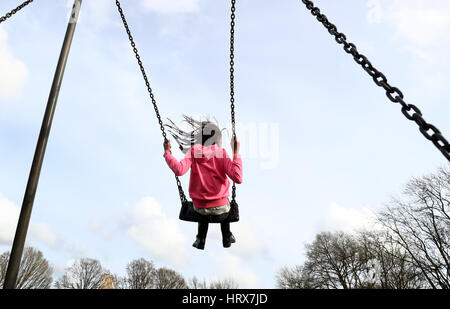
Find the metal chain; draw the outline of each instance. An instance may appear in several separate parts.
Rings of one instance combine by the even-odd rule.
[[[23,8],[35,0],[27,0],[17,7],[11,11],[9,12],[5,15],[1,17],[0,18],[0,24],[7,20],[9,18],[13,15],[15,14]]]
[[[405,103],[403,93],[396,87],[391,86],[388,82],[386,76],[375,68],[367,58],[367,57],[359,53],[355,44],[347,42],[345,34],[339,32],[334,24],[331,23],[325,15],[320,13],[320,9],[314,6],[313,2],[309,0],[302,0],[306,7],[317,20],[323,24],[330,34],[334,36],[337,43],[343,45],[345,52],[352,55],[355,61],[370,75],[377,86],[384,88],[386,94],[391,102],[398,103],[402,106],[401,110],[407,119],[415,122],[419,127],[420,132],[438,148],[446,158],[450,161],[450,145],[439,130],[433,125],[426,122],[423,117],[422,113],[418,107],[414,105]]]
[[[154,95],[151,87],[146,73],[140,56],[138,52],[137,48],[130,30],[122,9],[119,1],[116,0],[116,4],[123,23],[129,39],[139,66],[149,94],[151,101],[153,105],[160,128],[165,141],[167,141],[167,138],[163,123],[160,115]]]
[[[140,56],[138,52],[137,48],[130,30],[124,14],[119,1],[116,0],[116,4],[124,26],[126,31],[135,55],[142,74],[144,80],[151,99],[152,104],[154,108],[157,119],[165,142],[167,142],[167,136],[164,127],[154,95],[151,87],[146,73]],[[186,202],[187,200],[180,181],[178,176],[175,175],[175,177],[180,197],[182,202]]]
[[[235,109],[234,101],[235,103],[234,92],[234,35],[235,29],[234,31],[235,25],[235,6],[236,0],[231,0],[231,8],[230,41],[230,93],[231,113],[231,117],[232,129],[233,137],[235,137],[235,114],[234,107]]]
[[[230,42],[230,92],[231,114],[231,119],[233,139],[237,138],[236,137],[235,126],[235,114],[234,107],[235,109],[234,86],[234,50],[235,16],[235,8],[236,0],[231,0],[231,7]],[[236,196],[236,186],[233,181],[232,190],[232,200],[234,203]]]

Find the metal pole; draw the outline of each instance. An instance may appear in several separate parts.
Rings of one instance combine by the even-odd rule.
[[[81,6],[82,0],[74,0],[72,11],[66,33],[53,81],[39,136],[28,180],[13,244],[11,252],[4,284],[4,289],[13,289],[15,288],[26,237],[40,174],[50,131],[65,68],[67,61]]]

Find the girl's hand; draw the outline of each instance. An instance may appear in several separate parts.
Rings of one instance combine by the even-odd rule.
[[[164,140],[163,146],[165,151],[167,150],[171,151],[171,145],[170,140],[166,140],[165,142]]]
[[[233,138],[232,137],[231,143],[231,147],[233,151],[234,154],[239,154],[240,147],[240,143],[237,139],[237,137]]]

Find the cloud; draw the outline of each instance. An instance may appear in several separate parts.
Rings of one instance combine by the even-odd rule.
[[[367,19],[369,23],[379,23],[381,22],[382,14],[382,10],[380,0],[368,0],[367,3],[367,5],[370,9],[367,15]]]
[[[16,205],[12,202],[7,199],[0,194],[0,244],[6,245],[10,245],[13,241],[20,212],[20,207]],[[36,222],[31,222],[29,230],[29,239],[40,242],[48,246],[53,247],[57,246],[57,239],[51,228],[48,224]]]
[[[235,253],[241,256],[260,255],[268,252],[268,249],[264,245],[262,241],[258,236],[251,226],[243,223],[233,225],[233,233],[239,238],[236,244],[231,247],[231,252]]]
[[[219,254],[210,254],[210,260],[214,263],[217,277],[215,278],[211,278],[211,280],[222,280],[228,278],[235,280],[238,284],[240,288],[254,288],[261,288],[262,286],[260,280],[256,274],[250,269],[245,267],[241,263],[241,259],[227,252],[222,252]]]
[[[231,229],[232,233],[236,236],[237,242],[231,246],[228,250],[232,253],[236,255],[244,258],[248,258],[254,256],[268,255],[269,251],[252,226],[247,223],[243,222],[239,222],[239,224],[232,224]],[[207,243],[222,243],[222,237],[220,229],[210,228],[208,234]]]
[[[337,203],[333,202],[329,207],[325,216],[325,226],[326,230],[334,230],[348,232],[352,232],[357,230],[366,229],[372,229],[376,228],[376,216],[374,212],[368,208],[357,209],[353,208],[346,208],[341,206]]]
[[[43,223],[34,223],[30,225],[30,234],[33,240],[36,240],[40,242],[45,244],[50,247],[56,247],[57,245],[57,238],[55,234],[53,232],[50,225]]]
[[[108,239],[112,239],[113,235],[109,225],[101,219],[97,219],[99,218],[95,219],[94,219],[89,222],[89,226],[90,230],[102,236],[103,238]]]
[[[145,249],[151,252],[154,257],[159,260],[177,266],[184,265],[187,261],[189,254],[186,238],[182,233],[177,219],[167,217],[155,199],[151,197],[144,197],[133,207],[127,230],[127,234],[141,245]]]
[[[115,10],[115,6],[113,1],[107,0],[97,0],[93,1],[87,1],[87,11],[89,14],[89,19],[94,25],[101,26],[109,25],[113,22],[112,18]]]
[[[448,34],[450,30],[450,3],[446,0],[435,0],[431,1],[415,0],[396,0],[392,1],[374,0],[368,0],[366,5],[370,8],[367,17],[368,23],[387,23],[395,28],[395,38],[403,40],[415,46],[419,46],[426,47],[430,45],[437,46],[450,41]]]
[[[0,98],[7,99],[18,99],[22,94],[22,90],[24,86],[28,76],[28,71],[26,66],[23,62],[16,58],[14,56],[7,44],[8,36],[5,30],[0,27]]]
[[[80,11],[80,15],[77,23],[80,24],[87,22],[96,27],[102,27],[107,26],[118,23],[119,19],[116,11],[116,6],[114,1],[106,0],[96,0],[94,1],[87,1],[83,3]],[[70,17],[71,9],[73,5],[73,0],[67,0],[66,6],[69,8],[68,13],[68,20]]]
[[[12,244],[14,236],[16,226],[20,211],[19,207],[18,207],[13,203],[5,198],[0,194],[0,244],[8,244],[6,245]]]
[[[199,7],[199,0],[141,0],[142,5],[146,8],[150,10],[161,14],[182,13],[190,13],[198,11]]]
[[[369,9],[366,20],[370,23],[384,24],[392,27],[392,39],[396,41],[401,47],[403,51],[413,56],[412,68],[417,79],[420,83],[422,87],[432,93],[438,90],[445,90],[448,83],[448,78],[441,73],[450,69],[450,63],[447,56],[450,48],[450,9],[450,3],[446,0],[431,0],[427,1],[421,0],[369,0],[366,2]]]
[[[450,29],[450,6],[448,0],[436,0],[432,1],[414,0],[396,0],[387,2],[378,0],[369,0],[368,5],[371,9],[368,16],[369,22],[377,22],[375,23],[387,22],[395,27],[397,37],[405,40],[415,45],[426,46],[432,44],[439,44],[440,42],[449,40],[448,33]]]

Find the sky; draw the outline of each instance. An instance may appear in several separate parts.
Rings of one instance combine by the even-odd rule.
[[[76,259],[86,257],[98,259],[112,273],[124,276],[127,263],[141,257],[154,261],[156,266],[175,269],[188,279],[194,276],[208,280],[234,278],[241,288],[275,288],[277,273],[281,267],[301,264],[305,258],[304,245],[313,241],[316,234],[325,231],[369,228],[374,215],[411,179],[434,171],[447,163],[441,153],[420,134],[416,125],[403,116],[398,105],[389,102],[384,93],[314,18],[300,1],[237,0],[235,50],[235,79],[237,131],[243,159],[244,181],[237,189],[241,220],[230,226],[237,240],[229,250],[222,247],[219,225],[210,226],[205,251],[193,249],[197,225],[177,220],[180,204],[173,175],[163,159],[162,137],[145,86],[113,0],[84,0],[58,102],[28,231],[27,244],[38,248],[51,263],[57,280]],[[205,0],[122,0],[122,5],[144,64],[164,122],[169,118],[179,123],[183,114],[215,118],[222,127],[229,128],[229,1]],[[34,2],[0,26],[0,252],[10,250],[37,139],[73,0],[40,0]],[[406,102],[418,105],[427,121],[438,127],[448,139],[450,135],[450,91],[446,86],[450,81],[450,3],[446,0],[315,0],[316,4],[379,70],[386,75],[390,83],[403,91]],[[21,1],[1,0],[0,15],[16,6]],[[182,182],[187,193],[189,177],[184,175]],[[174,154],[179,160],[184,156],[174,146]],[[223,146],[231,152],[228,140]]]

